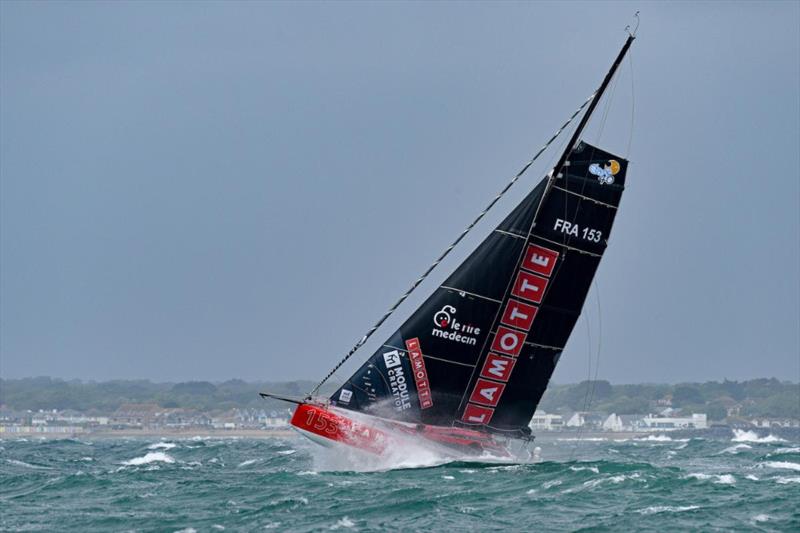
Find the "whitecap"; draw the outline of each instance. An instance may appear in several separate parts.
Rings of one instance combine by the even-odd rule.
[[[291,455],[295,453],[296,453],[297,450],[292,449],[288,450],[284,450],[275,452],[280,455]]]
[[[750,474],[748,474],[745,478],[752,481],[759,481],[759,479],[757,476]]]
[[[353,528],[356,524],[346,516],[341,519],[335,524],[330,527],[331,530],[334,530],[342,528]]]
[[[560,480],[552,480],[546,482],[542,484],[542,488],[545,489],[549,489],[549,488],[561,485],[563,482]]]
[[[138,457],[121,463],[126,466],[135,466],[157,462],[172,463],[176,461],[170,456],[163,452],[150,452],[142,457]]]
[[[177,445],[175,443],[160,441],[161,442],[154,443],[148,446],[147,449],[154,450],[159,449],[163,449],[168,450],[176,447]]]
[[[800,471],[800,464],[790,462],[786,461],[768,461],[760,464],[765,467],[773,468],[778,469],[787,469],[791,470]]]
[[[189,527],[179,530],[177,530],[173,533],[197,533],[197,530],[191,527]]]
[[[779,448],[767,455],[769,455],[791,454],[800,453],[800,447],[788,447],[784,448]]]
[[[653,506],[643,509],[636,511],[640,514],[646,515],[651,514],[655,514],[665,512],[682,512],[694,510],[701,508],[696,505],[690,505],[688,506]]]
[[[741,443],[730,447],[726,448],[716,455],[725,454],[738,454],[740,450],[748,449],[752,449],[751,445]]]
[[[657,435],[649,435],[645,438],[636,438],[632,440],[640,442],[681,442],[686,443],[691,439],[674,439],[668,435],[662,434]]]
[[[14,465],[32,469],[38,469],[51,470],[52,468],[44,466],[34,465],[20,460],[10,459],[6,459],[7,463]]]
[[[301,471],[296,474],[299,476],[315,476],[320,474],[318,472],[310,471]]]
[[[250,465],[255,463],[259,461],[259,459],[249,459],[251,460],[246,460],[239,464],[237,467],[242,467]]]
[[[764,437],[760,437],[755,431],[750,431],[735,429],[733,430],[734,436],[731,440],[733,442],[742,442],[763,443],[786,442],[786,440],[770,434]]]
[[[448,475],[444,475],[443,474],[442,479],[449,480],[454,480],[455,478],[454,476]]]
[[[582,467],[570,466],[570,470],[575,471],[575,472],[587,470],[592,472],[596,474],[599,474],[599,470],[596,466]]]
[[[684,479],[709,480],[714,480],[713,483],[726,485],[736,483],[735,477],[729,474],[715,475],[708,474],[702,473],[691,473],[684,477]]]
[[[780,477],[780,476],[774,479],[779,484],[800,483],[800,476],[796,477]]]
[[[220,530],[221,531],[226,529],[225,526],[224,526],[220,524],[212,524],[212,526],[211,527],[216,530]]]
[[[632,480],[640,482],[646,482],[646,480],[642,479],[640,473],[635,473],[630,475],[626,475],[622,474],[614,476],[590,480],[583,483],[583,486],[590,488],[597,486],[604,483],[609,482],[614,484],[618,484],[623,482],[627,480]]]
[[[764,514],[759,514],[752,517],[752,521],[755,522],[765,522],[769,520],[770,518],[768,515]]]

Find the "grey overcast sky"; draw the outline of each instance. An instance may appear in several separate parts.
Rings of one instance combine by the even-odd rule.
[[[596,349],[602,321],[600,378],[618,382],[761,378],[800,379],[800,2],[713,3],[320,3],[14,2],[0,2],[0,291],[0,375],[6,378],[41,375],[88,379],[147,378],[158,380],[320,378],[450,242],[599,83],[625,38],[623,30],[638,8],[643,18],[631,60],[621,70],[604,130],[595,119],[585,138],[625,156],[635,101],[628,187],[598,279],[600,312],[594,290],[553,379],[559,383],[586,379],[589,348]],[[552,151],[522,179],[486,221],[389,325],[396,325],[539,179],[554,158]]]

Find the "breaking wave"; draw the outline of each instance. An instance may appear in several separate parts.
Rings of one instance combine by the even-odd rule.
[[[645,515],[662,513],[667,512],[683,512],[695,510],[701,508],[696,505],[689,505],[687,506],[653,506],[637,511],[640,514]]]
[[[741,443],[724,449],[718,454],[738,454],[741,450],[752,449],[751,445]]]
[[[176,447],[178,445],[177,444],[169,442],[159,441],[161,442],[154,443],[148,446],[147,449],[154,450],[159,449],[163,449],[168,450]]]
[[[148,452],[145,456],[139,457],[121,463],[126,466],[136,466],[158,462],[169,463],[174,463],[175,459],[163,452]]]
[[[760,463],[761,466],[776,469],[785,469],[797,471],[800,471],[800,464],[795,463],[786,461],[769,461]]]
[[[730,441],[735,442],[767,443],[786,442],[785,439],[770,434],[764,437],[760,437],[755,431],[733,429],[734,436]]]

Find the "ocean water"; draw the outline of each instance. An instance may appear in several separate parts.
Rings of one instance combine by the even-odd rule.
[[[390,464],[366,466],[357,459],[334,456],[300,437],[257,439],[235,438],[145,439],[27,440],[7,439],[0,441],[0,529],[7,531],[325,531],[441,531],[552,531],[575,530],[610,531],[742,530],[765,531],[800,531],[800,439],[747,432],[692,438],[660,435],[617,441],[599,438],[540,437],[541,461],[535,464],[445,463],[430,457],[404,457],[403,469]]]

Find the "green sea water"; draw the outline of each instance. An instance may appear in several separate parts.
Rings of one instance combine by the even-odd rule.
[[[796,436],[741,433],[688,438],[660,435],[617,441],[600,438],[575,440],[567,436],[543,436],[538,439],[542,460],[536,464],[445,463],[427,458],[406,457],[405,469],[383,464],[378,470],[365,470],[358,460],[334,456],[300,437],[264,439],[194,437],[190,439],[88,439],[73,440],[7,439],[0,441],[0,528],[4,531],[349,531],[490,531],[691,531],[800,531],[800,443]]]

